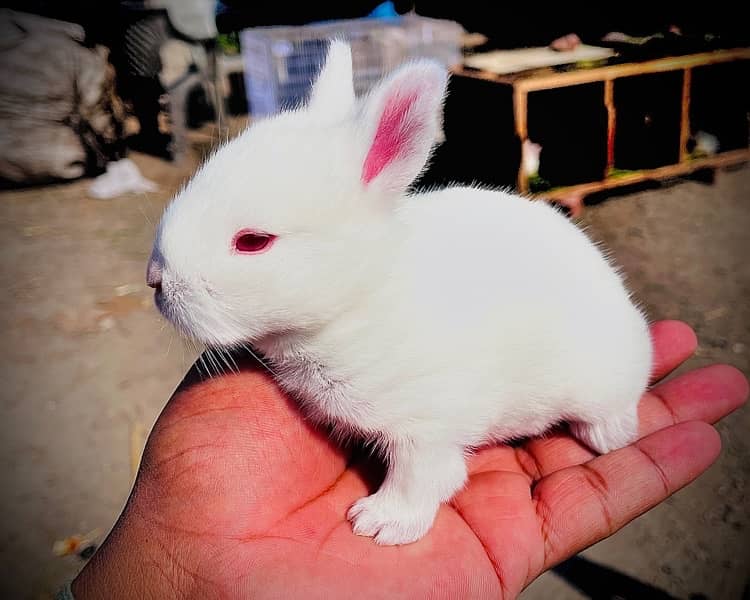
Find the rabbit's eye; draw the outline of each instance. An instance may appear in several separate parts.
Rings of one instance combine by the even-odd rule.
[[[274,235],[262,232],[245,230],[239,232],[234,239],[234,247],[237,252],[244,253],[258,253],[267,250],[271,245],[275,239]]]

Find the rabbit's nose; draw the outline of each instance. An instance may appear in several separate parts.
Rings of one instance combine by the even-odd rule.
[[[161,291],[162,279],[162,267],[160,263],[152,258],[149,262],[146,277],[146,282],[148,286],[158,291]]]

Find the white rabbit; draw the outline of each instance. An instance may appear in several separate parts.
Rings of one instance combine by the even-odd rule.
[[[441,503],[449,501],[466,482],[465,453],[484,444],[540,434],[558,422],[569,421],[574,435],[601,454],[634,441],[637,431],[637,404],[650,374],[651,346],[647,321],[630,300],[620,276],[583,232],[548,204],[497,191],[460,186],[416,195],[408,189],[425,166],[437,138],[448,74],[430,61],[411,61],[390,75],[365,99],[354,98],[350,47],[335,40],[307,105],[259,122],[218,150],[164,211],[147,276],[161,311],[180,331],[211,346],[227,348],[250,344],[264,353],[280,384],[314,421],[332,423],[339,433],[369,439],[383,452],[389,470],[378,492],[355,503],[348,512],[354,531],[384,545],[411,543],[429,531]]]

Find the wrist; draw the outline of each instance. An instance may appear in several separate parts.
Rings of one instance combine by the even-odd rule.
[[[74,580],[71,587],[75,600],[114,600],[138,598],[143,600],[190,596],[189,579],[180,576],[180,570],[170,563],[175,543],[161,539],[157,531],[134,518],[128,509],[102,545]]]

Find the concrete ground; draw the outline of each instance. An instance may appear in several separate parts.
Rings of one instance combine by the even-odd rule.
[[[0,322],[4,338],[0,349],[1,419],[0,463],[3,491],[0,497],[0,587],[3,598],[50,598],[56,588],[82,566],[76,557],[59,558],[52,553],[53,541],[98,528],[105,533],[120,511],[131,486],[131,439],[137,446],[195,356],[156,315],[143,279],[154,227],[164,203],[196,165],[194,160],[180,167],[141,155],[134,156],[144,175],[160,184],[158,192],[96,201],[85,194],[90,181],[0,193]],[[689,367],[722,361],[750,373],[750,244],[750,167],[721,173],[713,186],[690,181],[610,199],[587,209],[583,219],[592,235],[608,244],[652,318],[683,318],[697,329],[701,344]],[[717,464],[699,480],[610,539],[583,553],[603,582],[614,582],[617,576],[596,566],[605,565],[679,599],[701,594],[713,600],[740,600],[750,569],[748,486],[750,482],[750,409],[745,408],[719,425],[725,448]],[[524,600],[585,598],[561,577],[550,572],[524,592]],[[568,565],[567,578],[575,578],[575,565]]]

